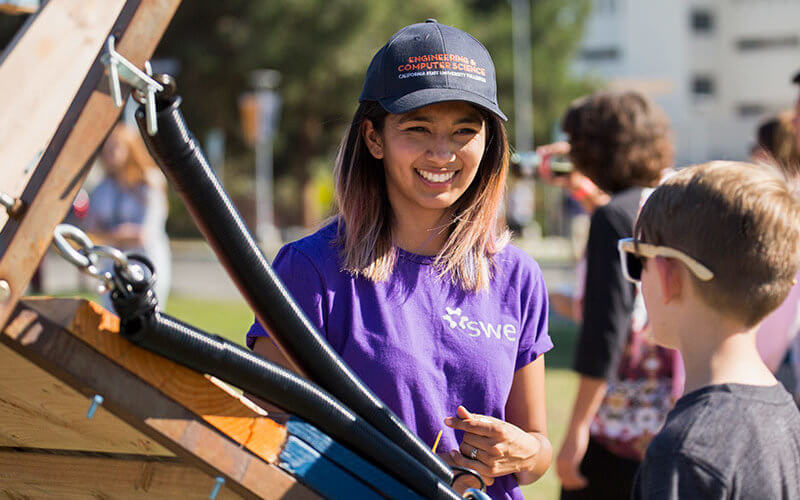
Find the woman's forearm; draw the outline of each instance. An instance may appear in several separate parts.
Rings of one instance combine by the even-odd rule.
[[[515,474],[518,483],[523,485],[532,483],[536,481],[544,475],[551,465],[553,453],[552,444],[544,433],[530,432],[531,436],[538,440],[539,444],[539,450],[536,456],[532,469],[521,471]]]

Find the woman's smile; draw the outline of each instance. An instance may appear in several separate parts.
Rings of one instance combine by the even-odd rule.
[[[436,187],[444,187],[449,185],[454,178],[460,171],[436,171],[421,169],[415,169],[415,170],[424,183]]]

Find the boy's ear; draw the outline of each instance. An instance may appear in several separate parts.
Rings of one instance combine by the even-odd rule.
[[[678,261],[658,256],[652,259],[656,267],[658,277],[661,290],[661,295],[665,304],[681,297],[683,291],[682,289],[684,282],[682,274],[682,267]]]
[[[383,145],[383,141],[382,137],[374,127],[372,121],[366,118],[362,123],[361,133],[367,147],[373,157],[380,160],[384,158]]]

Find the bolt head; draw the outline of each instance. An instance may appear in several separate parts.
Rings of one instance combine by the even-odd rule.
[[[11,296],[11,289],[7,281],[3,280],[0,280],[0,302],[4,302],[8,300]]]

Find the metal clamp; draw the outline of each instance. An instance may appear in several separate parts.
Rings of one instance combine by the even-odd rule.
[[[149,61],[145,62],[145,73],[139,69],[115,50],[115,40],[113,36],[109,36],[106,43],[106,51],[101,60],[108,70],[110,89],[115,106],[122,107],[123,103],[120,81],[123,81],[138,90],[145,95],[146,108],[145,108],[148,133],[152,136],[157,133],[155,94],[164,90],[163,86],[152,78],[152,70]]]

